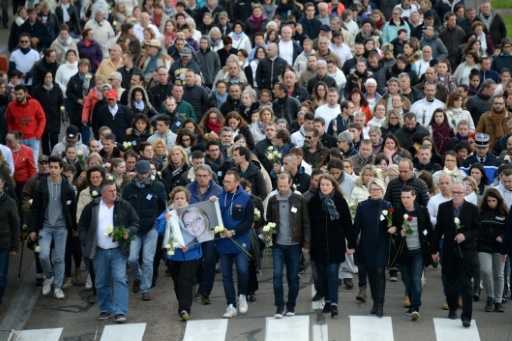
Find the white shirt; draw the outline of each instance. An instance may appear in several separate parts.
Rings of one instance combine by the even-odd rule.
[[[115,117],[115,116],[117,113],[118,109],[118,107],[117,103],[114,107],[108,106],[108,108],[113,117]]]
[[[443,109],[445,108],[445,104],[437,99],[435,99],[431,102],[425,98],[415,102],[411,107],[409,111],[415,114],[418,122],[425,127],[429,125],[434,112],[437,108]]]
[[[430,66],[430,60],[428,61],[423,60],[425,59],[421,59],[417,61],[416,61],[414,65],[416,68],[416,72],[418,76],[418,78],[422,78],[421,77]]]
[[[288,65],[293,65],[293,41],[285,42],[281,40],[278,45],[279,49],[279,56],[285,60],[287,61]]]
[[[499,191],[506,203],[507,207],[510,207],[512,204],[512,191],[508,190],[500,183],[499,185],[494,188]]]
[[[427,205],[427,208],[429,212],[431,222],[434,228],[436,224],[437,220],[437,216],[439,205],[443,203],[451,200],[451,198],[446,198],[440,193],[439,193],[432,197],[431,197]]]
[[[353,58],[353,56],[349,46],[344,43],[340,44],[342,45],[337,45],[332,43],[329,45],[329,49],[334,53],[338,55],[341,60],[342,65],[348,60],[352,58]]]
[[[143,34],[144,28],[139,22],[138,24],[134,25],[134,33],[135,35],[139,40],[142,44],[144,41],[144,32]],[[158,28],[154,25],[152,24],[148,24],[148,28],[149,28],[153,31],[155,35],[155,39],[160,40],[160,32]]]
[[[341,112],[340,105],[337,104],[335,108],[330,108],[328,104],[324,104],[316,109],[314,116],[315,118],[320,117],[322,117],[325,121],[325,126],[328,127],[331,121],[332,120],[337,117],[340,113]]]
[[[291,135],[291,142],[296,146],[300,148],[304,145],[305,137],[305,133],[303,125],[302,127],[301,125],[300,129]]]
[[[105,233],[107,233],[108,227],[110,225],[114,227],[113,223],[114,223],[114,206],[108,208],[102,200],[100,200],[98,218],[98,224],[96,233],[97,241],[97,246],[103,249],[112,249],[117,247],[120,245],[116,242],[113,242],[110,237],[105,237]]]

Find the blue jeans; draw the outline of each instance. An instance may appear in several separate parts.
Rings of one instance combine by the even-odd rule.
[[[0,303],[2,303],[3,296],[4,296],[7,277],[8,272],[9,260],[9,255],[10,251],[9,248],[3,248],[5,249],[0,249]]]
[[[238,295],[246,295],[247,293],[249,275],[248,266],[248,261],[247,256],[241,252],[239,253],[226,254],[222,253],[219,256],[222,272],[223,285],[227,301],[227,305],[231,304],[236,307],[236,294],[233,279],[233,260],[236,264],[238,285]]]
[[[325,301],[329,302],[333,305],[338,305],[338,288],[339,284],[338,275],[339,271],[340,263],[331,263],[327,264],[320,262],[315,262],[316,267],[320,278],[321,279],[324,292]]]
[[[288,300],[285,307],[289,310],[295,309],[296,301],[299,290],[299,276],[298,276],[301,254],[301,244],[291,245],[284,245],[274,244],[272,248],[273,264],[274,269],[273,280],[275,303],[278,309],[284,309],[285,304],[284,299],[283,276],[283,269],[286,264],[286,270],[288,286]]]
[[[40,230],[39,235],[42,238],[37,242],[41,248],[39,255],[39,257],[45,277],[49,279],[54,276],[50,257],[52,240],[54,243],[54,253],[55,261],[54,268],[55,272],[54,285],[54,289],[61,289],[64,277],[65,267],[65,255],[67,236],[68,233],[67,228],[56,228],[45,226]]]
[[[213,288],[215,277],[215,268],[217,257],[216,249],[216,245],[214,240],[205,242],[201,243],[203,256],[202,264],[198,265],[203,267],[202,277],[202,281],[203,282],[199,283],[201,288],[201,292],[205,293],[210,294]]]
[[[402,275],[402,280],[406,288],[406,292],[409,294],[411,305],[410,307],[411,309],[419,312],[419,308],[421,304],[422,286],[421,281],[423,270],[423,257],[421,249],[417,249],[408,251],[409,255],[408,260],[408,264],[399,264],[398,266]]]
[[[37,166],[37,161],[39,156],[40,148],[40,140],[39,140],[35,138],[31,138],[31,139],[20,140],[19,143],[20,143],[31,148],[33,152],[35,163],[36,161],[36,168]]]
[[[135,239],[130,243],[130,254],[128,260],[134,279],[141,280],[141,287],[142,293],[146,293],[151,289],[153,273],[154,259],[157,244],[158,236],[157,230],[153,228],[145,234],[137,234]],[[139,263],[139,254],[142,246],[142,256],[143,260],[142,275]]]
[[[116,315],[121,314],[126,316],[128,309],[129,292],[126,280],[126,265],[127,259],[119,247],[111,249],[102,249],[98,247],[94,258],[93,263],[95,274],[95,283],[100,311]],[[113,298],[111,286],[111,275],[113,280],[114,294]]]

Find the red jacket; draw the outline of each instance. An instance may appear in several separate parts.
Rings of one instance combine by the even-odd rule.
[[[39,102],[27,94],[26,97],[26,103],[20,104],[15,100],[9,103],[6,112],[6,118],[8,126],[8,131],[15,130],[23,133],[23,140],[32,138],[41,139],[46,123],[46,116]]]
[[[15,165],[14,180],[16,184],[26,183],[31,177],[37,173],[33,152],[30,148],[24,145],[20,145],[21,149],[17,152],[12,151],[14,161]]]

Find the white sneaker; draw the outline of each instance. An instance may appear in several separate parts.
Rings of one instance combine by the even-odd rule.
[[[89,274],[86,281],[86,286],[85,284],[86,289],[92,289],[93,285],[92,284],[92,280],[90,274]]]
[[[241,314],[243,314],[247,313],[248,309],[247,298],[246,300],[246,295],[239,295],[239,299],[238,306],[239,309]]]
[[[225,318],[230,318],[236,316],[237,316],[237,310],[231,303],[227,308],[223,316]]]
[[[51,279],[45,279],[43,285],[42,294],[46,296],[47,295],[51,292],[51,288],[54,280],[54,277],[49,278]]]
[[[65,297],[65,295],[61,289],[55,289],[54,292],[54,297],[58,299],[64,299]]]

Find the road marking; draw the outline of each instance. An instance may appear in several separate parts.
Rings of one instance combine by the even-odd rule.
[[[312,326],[313,330],[312,329],[313,341],[320,341],[329,340],[328,337],[328,328],[327,324],[323,324],[319,325],[320,324],[316,324]]]
[[[381,317],[381,318],[370,316],[350,316],[350,329],[351,341],[394,341],[392,322],[391,317]]]
[[[322,299],[318,301],[312,301],[312,309],[314,310],[323,309],[324,304],[324,300]],[[316,291],[313,284],[311,287],[311,293],[312,293],[311,297],[313,297],[316,293]]]
[[[265,340],[270,341],[276,340],[283,341],[309,341],[309,331],[310,325],[309,320],[309,316],[295,316],[291,317],[284,317],[281,319],[277,319],[273,317],[266,317],[266,327]]]
[[[134,323],[132,324],[123,324],[109,325],[105,326],[102,334],[101,341],[140,341],[143,339],[144,333],[146,327],[146,323]]]
[[[53,328],[51,329],[42,329],[24,330],[13,340],[20,341],[30,341],[34,340],[43,341],[58,341],[63,330],[63,328]]]
[[[226,339],[226,335],[228,323],[228,319],[209,319],[205,320],[201,320],[189,321],[188,320],[183,341],[197,341],[201,340],[216,341],[223,341]]]
[[[445,318],[434,318],[434,324],[436,336],[436,341],[457,340],[464,340],[479,341],[480,339],[478,329],[475,320],[472,320],[471,326],[468,328],[464,328],[461,323],[460,319],[454,320],[449,319]]]

